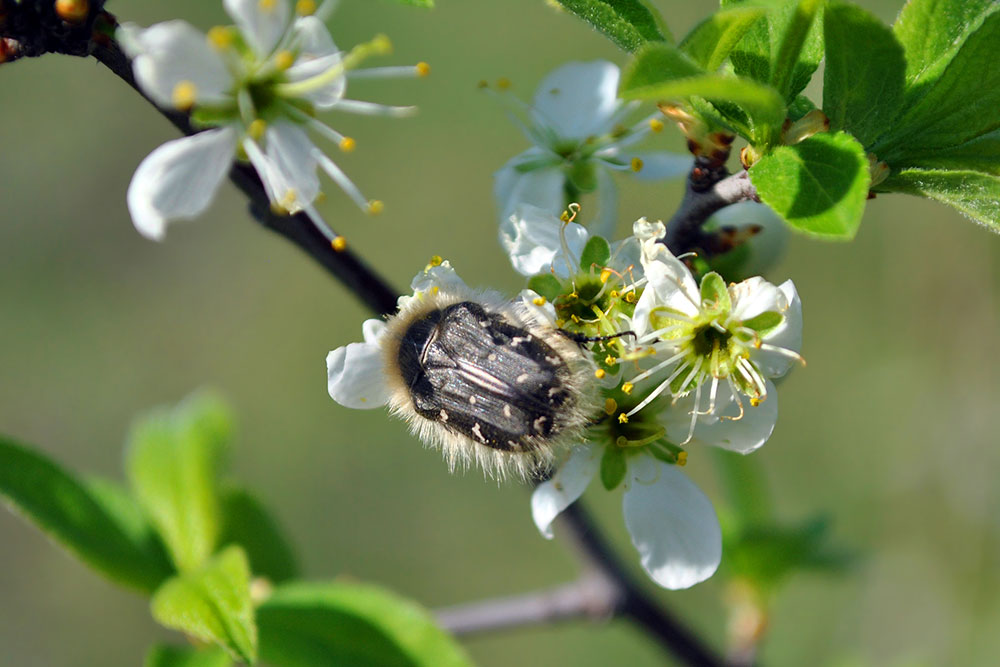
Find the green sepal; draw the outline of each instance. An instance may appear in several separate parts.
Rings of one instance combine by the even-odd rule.
[[[742,322],[743,326],[753,330],[761,337],[765,336],[772,332],[784,322],[785,316],[781,313],[774,311],[765,311],[749,319]]]
[[[709,272],[702,279],[700,287],[700,295],[703,308],[707,308],[718,313],[728,313],[732,307],[731,299],[724,279],[717,272]]]
[[[643,0],[556,0],[559,4],[588,23],[625,51],[633,52],[647,42],[670,41],[670,34],[660,14]]]
[[[234,659],[253,664],[257,658],[257,631],[250,594],[250,572],[248,559],[242,548],[234,545],[225,549],[199,569],[168,579],[154,594],[151,603],[152,616],[163,625],[204,641],[214,643],[226,649]]]
[[[534,275],[528,281],[528,288],[552,302],[562,295],[563,290],[563,286],[560,280],[550,273]]]
[[[608,265],[610,257],[610,247],[607,241],[602,237],[596,235],[589,238],[581,254],[580,267],[583,271],[588,272],[593,268],[600,269]]]
[[[600,477],[602,484],[606,490],[611,491],[618,487],[623,481],[625,477],[627,469],[627,463],[624,448],[620,447],[613,443],[611,443],[605,446],[600,465]]]

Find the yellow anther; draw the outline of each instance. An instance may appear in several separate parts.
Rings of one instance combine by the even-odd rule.
[[[485,89],[489,88],[489,83],[485,80],[481,80],[477,82],[477,88],[481,89]]]
[[[234,36],[231,28],[224,26],[215,26],[210,28],[207,34],[207,38],[210,44],[218,50],[224,50],[231,47],[234,40]]]
[[[297,191],[293,188],[289,188],[285,193],[281,200],[280,204],[285,208],[290,210],[295,204],[297,199]]]
[[[633,172],[639,172],[643,167],[643,161],[637,157],[633,157],[630,163],[630,167]]]
[[[650,129],[654,132],[658,133],[664,129],[664,123],[656,118],[652,118],[649,122]]]
[[[275,66],[280,72],[288,69],[295,63],[295,56],[289,50],[282,50],[277,53],[274,60]]]
[[[618,418],[618,422],[621,424],[626,424],[630,421],[626,413],[623,412],[619,414]]]
[[[681,451],[676,454],[676,464],[681,467],[685,466],[687,462],[688,454],[686,451]]]
[[[261,119],[256,119],[251,122],[248,128],[248,133],[251,138],[255,140],[260,140],[263,136],[267,128],[267,125],[265,121]]]
[[[177,83],[174,88],[172,94],[172,101],[176,109],[183,111],[188,111],[194,106],[197,96],[197,88],[194,83],[188,80],[184,80]]]
[[[578,324],[581,322],[580,318],[576,315],[575,314],[571,314],[570,318],[574,323]]]
[[[543,296],[538,296],[538,297],[533,298],[532,303],[537,306],[544,306],[546,303],[546,298]]]
[[[392,52],[392,42],[385,34],[377,34],[370,43],[370,45],[374,53],[385,55]]]
[[[568,211],[564,210],[560,215],[560,220],[563,222],[569,222],[570,218],[570,215]]]
[[[611,290],[609,293],[610,298],[615,299],[619,297],[620,295],[618,291],[616,290]]]
[[[428,63],[421,61],[416,64],[416,72],[419,77],[425,77],[429,75],[431,70],[430,66]]]
[[[314,14],[317,8],[315,0],[297,0],[295,10],[299,16],[310,16]]]
[[[436,267],[441,265],[444,261],[442,257],[438,255],[433,255],[430,259],[428,266],[428,268]]]
[[[618,363],[618,359],[610,354],[604,360],[605,365],[609,366],[613,366]]]
[[[626,293],[624,298],[626,302],[630,303],[634,303],[638,300],[634,291],[629,291],[631,292]]]
[[[432,294],[438,294],[440,290],[440,286],[434,285],[430,290]]]
[[[613,275],[613,272],[609,269],[606,268],[601,271],[600,276],[600,281],[602,284],[606,283],[609,278]]]
[[[506,90],[510,88],[511,84],[510,80],[506,77],[502,77],[498,79],[496,84],[498,89],[502,90]]]
[[[606,375],[606,371],[603,369],[600,368],[596,369],[594,374],[597,379],[603,379]]]
[[[614,399],[609,397],[605,399],[604,409],[605,413],[609,416],[613,414],[617,411],[618,407],[617,403]]]
[[[759,406],[762,402],[760,398],[756,397],[752,397],[751,396],[750,401],[751,406],[755,407]]]
[[[259,0],[258,5],[261,10],[266,12],[270,12],[274,10],[277,4],[277,0]]]
[[[371,200],[368,204],[368,210],[369,214],[374,215],[378,215],[382,213],[384,209],[384,203],[380,200]]]
[[[56,14],[64,21],[71,23],[82,23],[86,18],[90,9],[88,0],[56,0],[55,5]]]
[[[331,247],[337,252],[343,252],[347,247],[347,242],[345,236],[336,236],[331,242]]]
[[[634,388],[634,384],[629,382],[625,382],[621,388],[623,393],[627,395],[631,394]]]
[[[344,136],[339,143],[339,147],[343,152],[348,153],[353,151],[356,146],[356,142],[353,138]]]

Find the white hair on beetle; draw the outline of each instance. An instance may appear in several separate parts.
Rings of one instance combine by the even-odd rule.
[[[502,479],[511,474],[526,479],[551,467],[561,453],[580,441],[596,405],[592,381],[594,366],[588,355],[577,343],[534,313],[519,300],[512,302],[495,292],[468,290],[450,287],[420,293],[407,301],[396,315],[389,319],[381,343],[389,395],[388,403],[392,414],[402,417],[416,436],[429,446],[441,449],[450,470],[476,464],[489,476]],[[419,413],[414,398],[414,385],[405,376],[400,360],[403,341],[413,327],[440,311],[462,303],[475,304],[491,315],[499,316],[505,324],[525,332],[525,339],[531,346],[531,336],[536,338],[556,355],[543,357],[558,376],[560,391],[564,391],[569,400],[558,406],[548,405],[550,412],[542,416],[553,420],[552,433],[531,433],[521,436],[517,442],[508,439],[507,444],[518,447],[507,449],[490,446],[481,434],[478,420],[472,430],[477,438],[454,425],[446,425],[450,414],[442,407],[440,420]],[[455,371],[459,380],[471,377],[487,384],[504,381],[472,365],[466,373]],[[492,349],[502,353],[502,345],[486,341],[480,351]],[[504,414],[510,418],[512,404],[504,404]],[[469,394],[470,405],[476,405],[475,394]],[[440,338],[442,330],[438,326],[435,340]],[[551,404],[553,393],[550,387],[547,394]],[[479,325],[488,328],[489,324],[481,319]],[[424,342],[423,354],[432,341]],[[508,347],[518,345],[516,336]]]

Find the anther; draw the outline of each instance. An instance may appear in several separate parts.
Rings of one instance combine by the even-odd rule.
[[[353,138],[345,136],[340,141],[338,145],[341,151],[347,153],[352,152],[356,146],[356,142]]]
[[[604,405],[604,410],[607,415],[610,416],[616,412],[618,408],[618,404],[614,399],[609,397],[610,398],[606,398]]]
[[[609,366],[613,366],[617,364],[618,362],[617,358],[609,354],[605,359],[604,361],[605,365]]]
[[[632,171],[638,173],[643,167],[643,162],[639,157],[634,157],[631,159],[630,166]]]
[[[297,15],[302,16],[310,16],[314,14],[317,8],[315,0],[297,0],[295,10]]]
[[[347,242],[345,236],[338,236],[331,240],[331,246],[335,252],[343,252],[347,247]]]
[[[649,121],[650,130],[656,133],[661,132],[664,128],[664,123],[658,119],[652,117]]]
[[[184,80],[177,83],[174,88],[172,94],[172,101],[176,109],[183,111],[188,111],[194,106],[197,96],[197,88],[194,83],[188,80]]]
[[[270,12],[274,10],[276,6],[276,0],[259,0],[258,5],[261,10],[266,12]]]
[[[274,60],[275,66],[279,71],[284,71],[290,68],[295,63],[295,57],[289,50],[282,50],[277,53]]]
[[[687,451],[681,451],[676,454],[676,465],[680,466],[682,467],[686,465],[687,461],[688,455]]]
[[[606,371],[603,369],[600,368],[596,369],[594,374],[597,379],[603,379],[606,375]]]
[[[606,268],[601,271],[600,276],[600,281],[602,284],[606,283],[613,273],[610,269]]]
[[[430,258],[427,268],[428,269],[441,265],[444,261],[442,257],[438,255],[435,255]]]
[[[416,72],[419,77],[427,77],[430,73],[430,66],[428,63],[421,61],[416,64]]]
[[[533,298],[532,303],[537,306],[544,306],[546,302],[546,298],[543,296],[538,296],[538,297]]]
[[[228,27],[224,26],[215,26],[210,28],[207,34],[207,38],[210,44],[219,51],[230,48],[233,44],[234,38],[232,30]]]
[[[506,90],[510,88],[511,84],[510,80],[506,77],[502,77],[497,80],[496,86],[500,90]]]
[[[251,122],[248,128],[248,133],[250,137],[256,141],[262,138],[267,128],[267,125],[265,121],[261,119],[256,119]]]
[[[625,382],[621,388],[622,392],[627,395],[631,395],[635,385],[629,382]]]
[[[368,204],[368,210],[369,214],[374,215],[378,215],[382,213],[384,209],[384,203],[380,200],[371,200]]]
[[[623,412],[619,414],[618,419],[619,424],[626,424],[630,421],[626,413]]]

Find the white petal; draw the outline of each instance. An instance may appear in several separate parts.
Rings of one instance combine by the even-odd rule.
[[[733,303],[732,314],[740,320],[748,320],[767,311],[784,312],[788,306],[785,294],[774,285],[759,276],[755,276],[729,287],[729,291]]]
[[[494,194],[502,221],[507,219],[520,204],[530,204],[558,216],[565,208],[565,176],[560,168],[554,166],[537,168],[530,171],[521,171],[518,166],[530,162],[544,159],[548,152],[533,147],[509,161],[494,175]]]
[[[531,502],[532,516],[536,525],[543,536],[548,539],[553,539],[552,523],[558,515],[581,496],[598,469],[600,458],[600,449],[596,445],[585,443],[573,449],[568,459],[556,472],[551,479],[539,485],[532,494]]]
[[[553,129],[563,138],[585,139],[589,136],[604,134],[610,130],[614,115],[620,105],[617,95],[619,72],[618,66],[606,61],[584,62],[571,62],[551,72],[539,85],[534,100],[534,110],[537,121]]]
[[[602,168],[599,163],[595,163],[597,186],[598,212],[590,225],[597,235],[607,238],[613,238],[618,235],[615,232],[617,224],[618,194],[617,187],[608,169]]]
[[[555,327],[556,317],[555,309],[552,303],[545,299],[541,306],[535,302],[541,298],[535,291],[528,289],[523,289],[519,295],[523,305],[526,310],[538,323],[548,325]]]
[[[655,582],[668,589],[680,589],[687,588],[708,578],[716,571],[721,559],[721,531],[715,512],[709,500],[693,482],[675,466],[663,463],[648,455],[640,455],[629,460],[629,484],[624,496],[623,508],[626,526],[639,553],[642,566]]]
[[[170,141],[157,148],[144,159],[135,172],[127,192],[127,203],[134,224],[140,233],[151,239],[162,240],[167,223],[173,220],[195,218],[209,206],[220,184],[227,174],[236,146],[237,134],[233,128],[225,127]]]
[[[688,268],[679,260],[675,258],[663,244],[655,241],[655,237],[642,241],[642,250],[641,261],[644,274],[648,282],[636,305],[633,317],[635,332],[640,338],[651,329],[650,316],[656,308],[664,307],[691,316],[697,316],[700,306],[700,293]]]
[[[366,331],[366,343],[353,343],[330,352],[327,357],[328,379],[328,390],[331,397],[340,404],[350,408],[363,409],[377,408],[385,404],[388,398],[388,388],[386,382],[381,347],[375,342],[367,342],[367,335],[370,331]],[[365,327],[369,329],[373,326],[366,322]]]
[[[628,158],[637,157],[642,161],[642,168],[634,174],[638,179],[650,181],[671,179],[683,177],[690,171],[693,161],[691,156],[662,151],[628,153]]]
[[[362,326],[363,336],[364,343],[374,344],[378,343],[386,328],[385,321],[377,319],[369,319],[364,322]]]
[[[295,42],[301,50],[295,63],[284,73],[289,82],[299,81],[317,76],[331,68],[340,68],[343,56],[334,43],[325,25],[316,16],[308,16],[297,19],[294,24]],[[323,85],[306,93],[303,97],[322,109],[333,107],[342,99],[346,89],[347,80],[345,75],[341,74]]]
[[[303,129],[299,126],[282,119],[269,126],[266,132],[266,154],[271,168],[270,175],[276,181],[273,186],[278,198],[278,203],[291,212],[295,213],[314,201],[320,190],[320,183],[317,174],[316,148]]]
[[[194,84],[196,104],[218,104],[227,100],[233,80],[221,58],[208,42],[206,36],[184,21],[176,20],[153,25],[144,30],[133,25],[123,26],[119,31],[129,54],[133,59],[133,70],[139,86],[161,107],[172,109],[175,105],[173,97],[175,89],[182,81]]]
[[[579,259],[589,236],[585,228],[575,223],[563,223],[556,215],[531,205],[524,204],[517,207],[508,219],[501,224],[499,232],[500,242],[506,251],[515,269],[523,275],[530,276],[554,270],[557,276],[564,278],[579,271]],[[567,258],[560,239],[560,233],[564,226],[566,242],[572,257]]]
[[[696,445],[710,445],[744,454],[755,451],[767,441],[773,432],[778,417],[778,402],[776,388],[770,380],[765,379],[767,398],[756,407],[752,406],[746,396],[740,396],[744,410],[743,417],[739,419],[739,406],[727,384],[719,384],[717,400],[717,415],[700,416],[696,424],[692,443]],[[694,407],[693,396],[688,396],[681,399],[662,413],[661,422],[666,429],[667,438],[674,442],[682,442],[687,438],[690,426],[690,412]],[[703,388],[701,410],[707,409],[707,392]]]
[[[411,288],[414,293],[428,292],[437,289],[447,292],[461,292],[469,289],[466,284],[452,267],[449,261],[445,260],[439,265],[428,266],[417,274],[411,282]]]
[[[271,54],[284,34],[289,23],[290,7],[287,0],[224,0],[224,7],[235,22],[249,45],[259,58],[265,58]]]

